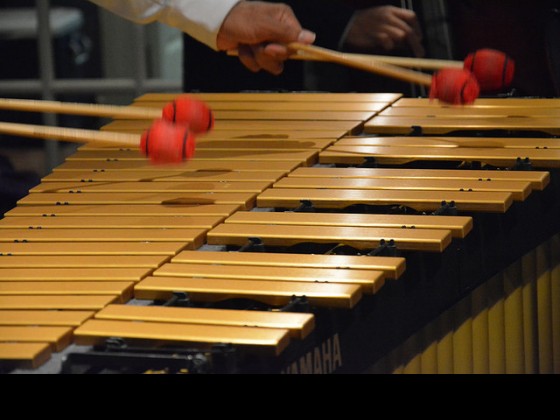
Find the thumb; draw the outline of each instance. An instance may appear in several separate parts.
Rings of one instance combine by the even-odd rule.
[[[253,40],[246,40],[247,43],[259,43],[268,42],[287,43],[296,41],[308,43],[314,42],[315,34],[302,28],[291,7],[284,4],[273,4],[272,7],[268,7],[260,17],[251,34]]]

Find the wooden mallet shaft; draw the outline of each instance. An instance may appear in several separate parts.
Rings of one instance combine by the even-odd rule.
[[[432,83],[432,76],[419,72],[390,64],[373,61],[367,61],[359,59],[337,51],[311,45],[293,42],[288,44],[288,48],[297,51],[302,51],[311,56],[317,57],[325,60],[343,65],[378,74],[384,76],[403,81],[413,83],[430,87]]]
[[[16,123],[0,122],[0,133],[23,137],[44,139],[45,140],[56,140],[79,143],[84,143],[118,147],[129,147],[138,148],[140,143],[140,136],[136,134],[121,133],[62,127],[56,127],[37,125]]]
[[[439,70],[445,68],[463,68],[464,64],[462,61],[438,59],[407,57],[394,56],[376,55],[352,53],[340,53],[348,58],[368,62],[389,64],[403,67],[427,70]],[[326,61],[326,59],[300,50],[298,53],[291,56],[290,59],[295,59],[321,61]]]
[[[195,137],[186,124],[175,124],[162,119],[155,119],[152,124],[142,135],[91,130],[74,128],[55,127],[15,123],[0,122],[0,133],[8,134],[23,137],[93,144],[111,147],[123,147],[136,149],[143,154],[147,156],[155,163],[180,163],[193,157],[195,150]]]
[[[123,106],[94,104],[51,101],[22,99],[0,98],[0,109],[23,111],[66,114],[113,118],[140,119],[146,119],[150,120],[160,118],[163,114],[161,109],[137,106]]]

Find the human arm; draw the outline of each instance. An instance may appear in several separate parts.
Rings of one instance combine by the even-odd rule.
[[[100,6],[132,21],[143,24],[158,22],[177,28],[210,47],[217,50],[239,49],[241,62],[252,71],[263,69],[274,74],[282,73],[284,59],[288,59],[288,51],[282,44],[294,41],[313,43],[314,34],[303,29],[288,5],[257,1],[231,0],[170,0],[166,1],[148,0],[89,0]]]
[[[381,49],[388,52],[399,49],[409,49],[415,57],[423,57],[425,52],[422,42],[422,33],[417,16],[414,11],[389,5],[358,9],[349,23],[342,43],[345,49],[368,52],[377,49]]]

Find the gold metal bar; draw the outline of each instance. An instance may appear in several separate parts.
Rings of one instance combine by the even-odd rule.
[[[372,178],[405,179],[452,179],[475,180],[496,180],[527,181],[531,183],[531,187],[536,190],[542,190],[547,186],[550,181],[550,173],[545,171],[502,171],[447,169],[409,169],[405,170],[398,168],[364,168],[348,167],[342,168],[320,167],[300,167],[289,173],[289,177],[305,177],[309,178],[313,177],[324,178],[363,178],[367,179]],[[384,138],[397,145],[399,137]],[[409,141],[414,141],[414,139],[423,139],[423,137],[416,137],[403,137]],[[383,138],[375,136],[372,140]]]
[[[407,134],[411,131],[411,127],[417,126],[422,128],[422,132],[429,135],[436,134],[446,134],[454,131],[465,130],[477,131],[484,130],[493,130],[500,129],[514,131],[542,131],[552,135],[560,134],[560,123],[557,118],[551,117],[528,118],[520,116],[516,117],[493,117],[465,119],[466,118],[454,118],[436,119],[428,117],[388,117],[376,116],[364,124],[363,132],[367,134]]]
[[[268,281],[287,281],[329,283],[354,284],[360,285],[365,293],[372,294],[380,290],[386,280],[382,271],[364,270],[354,270],[319,268],[285,267],[277,267],[272,271],[270,267],[258,266],[245,266],[202,264],[178,264],[170,263],[163,266],[153,272],[153,276],[167,277],[232,279]]]
[[[284,253],[277,253],[245,252],[241,253],[205,251],[198,250],[196,251],[184,251],[180,253],[171,260],[172,263],[219,264],[227,265],[281,267],[301,267],[316,268],[372,270],[383,271],[388,279],[397,279],[405,272],[406,260],[400,257],[365,256],[343,255],[296,254]]]
[[[407,206],[420,211],[434,211],[440,208],[442,202],[454,202],[459,211],[506,212],[513,202],[511,193],[494,192],[442,191],[395,191],[341,190],[301,189],[292,189],[270,188],[257,196],[257,207],[283,207],[294,208],[300,205],[302,199],[311,201],[316,208],[335,208],[342,209],[355,204],[376,205],[398,205]]]
[[[373,248],[379,245],[382,240],[388,241],[393,240],[400,249],[429,251],[434,252],[442,252],[451,242],[451,232],[438,229],[404,229],[353,227],[291,225],[289,230],[285,226],[279,225],[221,224],[207,233],[207,243],[213,245],[245,245],[248,237],[256,237],[261,239],[263,243],[271,245],[288,246],[304,242],[327,243],[342,243],[362,249]]]
[[[531,192],[531,186],[529,182],[525,181],[497,181],[438,179],[344,179],[329,178],[327,179],[319,178],[286,177],[275,183],[274,188],[309,188],[332,189],[355,190],[387,190],[392,191],[399,190],[422,191],[460,191],[511,192],[514,200],[519,201],[525,200]]]
[[[62,242],[58,242],[54,248],[51,243],[40,243],[36,242],[32,243],[4,243],[0,242],[0,255],[8,255],[18,256],[22,255],[39,256],[59,255],[60,256],[96,255],[123,256],[156,256],[162,260],[169,256],[175,255],[183,249],[186,243],[181,242],[86,242],[82,243]],[[148,257],[147,261],[151,261]]]
[[[231,102],[256,103],[259,107],[261,102],[284,103],[290,104],[303,102],[336,103],[342,103],[343,107],[346,102],[361,103],[376,102],[391,103],[396,101],[403,96],[399,93],[334,93],[310,92],[303,95],[295,95],[291,93],[275,92],[243,93],[189,93],[189,95],[209,103],[211,107],[216,106],[215,102]],[[167,102],[172,101],[182,94],[176,93],[146,93],[135,99],[135,103],[150,102],[161,102],[163,107]]]
[[[166,260],[160,256],[142,255],[135,256],[95,255],[13,255],[0,258],[0,269],[7,268],[109,268],[138,268],[140,267],[154,269],[162,265]],[[55,247],[51,243],[50,247]]]
[[[34,281],[65,281],[69,282],[76,281],[118,281],[137,282],[153,270],[146,268],[63,268],[59,267],[55,268],[44,268],[4,268],[0,269],[0,283],[5,282]]]
[[[125,339],[150,340],[158,342],[179,343],[192,343],[215,344],[222,343],[270,348],[278,355],[286,348],[289,342],[289,332],[284,329],[271,329],[247,327],[167,323],[114,321],[93,319],[88,321],[74,331],[75,342],[80,345],[90,345],[100,342],[109,337],[120,337]]]
[[[78,234],[76,229],[17,229],[0,229],[0,242],[100,242],[104,241],[111,242],[150,241],[176,242],[184,240],[186,245],[191,249],[195,249],[199,247],[204,243],[205,235],[207,230],[199,228],[167,229],[80,229]]]
[[[17,368],[30,369],[35,369],[46,363],[51,357],[51,346],[47,343],[0,343],[0,364],[5,365],[9,365]]]
[[[125,305],[109,305],[95,314],[95,319],[161,322],[212,325],[247,326],[258,328],[267,328],[286,329],[290,331],[290,336],[294,338],[303,339],[314,329],[315,319],[312,314],[266,311],[248,311],[244,310],[177,307],[126,305]]]
[[[63,217],[20,216],[22,217],[8,217],[0,220],[0,229],[12,228],[27,229],[45,229],[49,228],[68,229],[83,229],[86,225],[88,229],[162,229],[182,229],[186,227],[195,228],[211,229],[224,220],[225,216],[185,216],[163,217],[133,216],[107,216],[103,217],[85,216]]]
[[[344,213],[324,213],[319,215],[307,213],[289,212],[251,212],[239,211],[226,219],[225,223],[268,224],[295,225],[338,226],[392,228],[437,229],[451,230],[453,237],[463,238],[472,230],[473,222],[471,216],[438,216],[412,215]]]
[[[155,218],[162,217],[199,216],[203,215],[210,216],[229,216],[239,209],[241,205],[229,204],[231,205],[198,204],[194,203],[190,204],[171,204],[157,204],[153,205],[145,204],[134,205],[134,206],[124,204],[116,205],[106,205],[102,204],[86,205],[47,205],[17,206],[11,210],[5,213],[4,217],[29,217],[33,216],[48,217],[62,216],[67,217],[121,217],[125,216],[134,217],[146,217]]]
[[[217,170],[199,171],[183,171],[183,172],[168,170],[121,171],[117,170],[102,172],[94,172],[91,170],[62,170],[52,172],[41,179],[41,183],[60,182],[70,182],[74,181],[83,183],[98,182],[193,182],[208,181],[219,182],[223,181],[236,182],[249,182],[262,181],[275,182],[287,173],[284,171],[264,171],[258,172],[254,171],[224,170],[215,169]]]
[[[19,326],[27,325],[46,326],[61,326],[76,327],[80,325],[96,313],[92,311],[77,311],[41,310],[0,310],[0,325],[10,326],[8,325]]]
[[[40,296],[44,295],[73,296],[103,295],[118,296],[120,302],[124,303],[130,300],[133,294],[133,287],[134,283],[130,282],[97,281],[89,282],[82,281],[76,282],[67,282],[47,281],[39,282],[16,281],[12,282],[2,282],[0,285],[0,296]]]
[[[257,194],[252,192],[246,193],[211,192],[173,193],[138,193],[127,192],[123,193],[83,194],[61,193],[52,193],[30,194],[18,201],[17,205],[95,205],[99,204],[126,205],[158,205],[227,204],[232,204],[240,206],[245,210],[252,208]]]
[[[53,309],[68,310],[97,310],[101,309],[108,304],[115,302],[118,296],[64,296],[0,296],[0,309],[5,310],[49,310]]]
[[[0,326],[0,342],[17,342],[24,343],[37,342],[42,343],[46,342],[49,343],[53,351],[60,352],[70,344],[71,344],[73,328],[65,327],[28,326]]]
[[[165,170],[171,172],[175,172],[179,175],[185,172],[210,171],[223,171],[234,170],[255,172],[276,170],[289,172],[302,164],[302,163],[286,161],[267,161],[266,163],[259,161],[230,161],[222,160],[210,161],[192,160],[177,164],[165,164]],[[67,161],[53,169],[54,172],[70,170],[74,171],[78,170],[83,171],[148,171],[156,174],[163,169],[161,165],[154,165],[153,163],[140,160],[116,161],[106,160],[108,161]]]
[[[365,157],[373,157],[377,162],[387,164],[402,164],[417,161],[476,161],[499,166],[511,167],[515,164],[518,158],[530,160],[535,168],[558,168],[560,164],[560,149],[524,149],[502,148],[476,148],[472,147],[452,148],[391,147],[373,146],[351,146],[339,147],[335,145],[320,153],[319,162],[325,164],[362,164]],[[560,123],[557,131],[560,132]]]
[[[361,287],[354,284],[301,282],[289,281],[262,281],[222,279],[205,279],[162,277],[148,277],[135,285],[135,297],[139,299],[163,300],[171,298],[173,292],[184,291],[189,293],[189,297],[195,301],[213,302],[235,297],[244,297],[254,299],[277,306],[286,305],[295,296],[305,296],[312,305],[333,307],[352,308],[361,299],[362,293]]]

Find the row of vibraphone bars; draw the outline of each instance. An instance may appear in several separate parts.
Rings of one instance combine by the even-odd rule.
[[[196,158],[182,165],[161,167],[151,165],[137,151],[100,149],[84,146],[31,191],[0,223],[0,315],[0,358],[5,366],[39,367],[55,350],[102,343],[112,337],[187,345],[203,349],[226,343],[250,352],[271,354],[278,362],[263,368],[285,372],[363,371],[374,361],[371,371],[464,372],[558,371],[559,332],[557,254],[546,251],[537,271],[549,273],[546,281],[519,274],[517,293],[529,284],[536,291],[514,308],[504,304],[512,285],[501,285],[502,300],[483,297],[486,312],[502,303],[502,323],[494,321],[492,330],[516,327],[517,334],[506,333],[503,340],[449,344],[449,334],[472,321],[462,300],[451,322],[447,312],[430,327],[431,334],[420,331],[400,347],[391,341],[382,347],[393,351],[381,361],[377,347],[364,361],[350,360],[352,351],[336,334],[320,332],[325,311],[352,315],[376,304],[405,280],[412,283],[417,275],[408,260],[399,256],[378,256],[375,251],[391,239],[403,253],[443,254],[473,233],[473,214],[501,215],[512,212],[511,208],[549,189],[550,174],[560,163],[555,138],[535,138],[442,136],[450,131],[495,129],[543,131],[554,136],[560,129],[553,116],[560,113],[560,105],[554,100],[478,100],[474,107],[452,108],[386,94],[202,94],[216,114],[216,130],[198,140]],[[517,164],[520,156],[540,170],[492,171],[463,168],[442,169],[441,162],[480,162],[501,167]],[[233,296],[266,304],[259,310],[225,309],[213,304]],[[195,306],[130,305],[130,301],[164,301],[177,297],[177,292],[185,292]],[[149,121],[114,121],[104,129],[139,133]],[[293,303],[295,296],[304,296],[313,310],[305,314],[272,310]],[[263,252],[224,252],[219,247],[241,247],[249,243],[256,237],[268,248]],[[394,207],[413,209],[403,213],[346,211],[353,206]],[[145,95],[135,105],[164,106],[172,95]],[[324,254],[300,250],[299,244],[309,242],[336,246]],[[444,202],[454,204],[460,215],[436,215]],[[474,337],[501,336],[486,327]],[[401,169],[414,161],[430,162],[428,166]],[[297,208],[304,199],[304,211],[257,211]],[[358,255],[345,255],[344,246],[358,251]],[[530,362],[518,363],[523,354]],[[463,289],[452,298],[466,295]],[[274,247],[289,247],[277,253]]]

